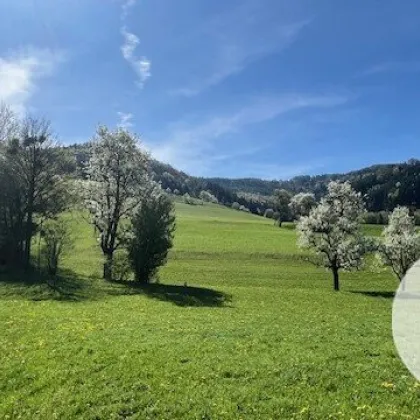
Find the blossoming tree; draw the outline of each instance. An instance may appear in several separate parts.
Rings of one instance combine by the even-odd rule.
[[[88,170],[89,180],[85,185],[85,198],[88,209],[91,215],[91,222],[99,233],[99,242],[105,258],[103,276],[106,280],[112,278],[112,265],[114,252],[123,244],[129,232],[129,220],[136,212],[146,193],[150,188],[151,181],[148,176],[147,170],[148,164],[148,155],[138,147],[138,138],[122,128],[112,131],[102,125],[98,129],[92,145],[91,156]]]
[[[338,291],[340,287],[339,280],[339,273],[341,269],[345,270],[358,269],[362,264],[364,255],[366,251],[366,242],[360,231],[360,219],[364,210],[364,205],[360,194],[353,190],[350,183],[331,182],[328,186],[328,194],[321,199],[320,204],[312,209],[308,216],[301,217],[297,227],[299,234],[299,245],[313,250],[320,258],[321,264],[332,272],[334,289]]]
[[[389,266],[401,282],[408,270],[420,257],[420,233],[416,231],[414,218],[410,216],[408,208],[404,207],[396,207],[389,218],[389,222],[388,226],[384,228],[383,235],[383,239],[379,247],[379,255],[384,265]]]

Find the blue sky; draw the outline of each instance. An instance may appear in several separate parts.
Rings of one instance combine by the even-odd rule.
[[[285,179],[297,175],[348,171],[376,163],[400,161],[419,156],[420,118],[420,2],[416,0],[356,0],[349,2],[329,0],[85,0],[3,0],[0,4],[0,100],[9,104],[19,113],[28,112],[49,117],[62,143],[84,142],[92,137],[97,124],[123,125],[139,134],[145,146],[157,158],[194,175]]]

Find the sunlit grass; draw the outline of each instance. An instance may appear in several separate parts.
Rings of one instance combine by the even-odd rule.
[[[331,274],[306,262],[306,253],[297,248],[295,232],[290,224],[280,229],[269,220],[216,206],[192,206],[177,204],[177,228],[175,246],[168,264],[160,273],[160,285],[145,289],[101,281],[101,256],[91,227],[77,214],[70,215],[76,243],[75,249],[65,260],[57,292],[44,285],[23,283],[24,278],[17,274],[14,278],[2,276],[0,286],[1,359],[0,380],[0,418],[56,419],[233,418],[328,419],[387,419],[416,418],[420,416],[420,389],[398,358],[392,341],[391,324],[392,294],[398,284],[390,274],[367,271],[342,275],[342,292],[332,292]],[[379,234],[380,227],[365,227],[369,234]]]

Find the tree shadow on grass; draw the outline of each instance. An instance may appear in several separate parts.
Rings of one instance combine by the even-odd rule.
[[[75,302],[93,299],[94,295],[91,285],[91,281],[68,269],[61,269],[56,277],[52,277],[42,271],[32,270],[15,269],[0,272],[0,284],[4,285],[1,291],[0,299],[5,300],[16,297],[24,298],[34,301],[43,301],[50,300]]]
[[[370,297],[378,298],[393,299],[395,295],[395,292],[387,291],[350,291],[351,293],[364,295]]]
[[[114,281],[113,284],[124,286],[124,288],[117,288],[113,294],[143,294],[151,298],[173,303],[178,306],[185,307],[227,307],[231,301],[231,296],[223,292],[207,288],[187,286],[177,285],[170,285],[158,283],[148,284],[140,284],[133,282]]]
[[[89,300],[94,300],[99,297],[95,286],[91,279],[81,276],[81,275],[70,270],[61,270],[57,277],[48,280],[48,286],[54,291],[54,300],[60,301],[79,302]]]
[[[231,301],[231,296],[222,292],[207,288],[176,285],[158,284],[141,284],[131,281],[117,281],[107,282],[94,276],[86,277],[68,269],[60,269],[58,274],[54,279],[43,271],[17,269],[0,272],[0,285],[5,286],[0,289],[0,300],[7,300],[19,298],[34,301],[50,301],[73,302],[91,301],[103,299],[112,296],[143,295],[155,299],[172,303],[182,307],[221,307],[228,306]]]

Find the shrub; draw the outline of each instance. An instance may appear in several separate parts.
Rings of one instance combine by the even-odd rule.
[[[240,208],[240,204],[238,202],[234,202],[232,205],[232,209],[237,210],[241,209]]]
[[[420,225],[420,211],[418,210],[414,212],[414,217],[415,225],[418,226]]]
[[[41,230],[41,234],[44,243],[43,252],[46,262],[49,275],[55,276],[62,256],[67,251],[72,247],[73,242],[70,233],[68,225],[63,219],[52,219],[45,222],[44,223]]]
[[[272,209],[266,209],[264,213],[264,217],[272,219],[270,218],[273,218],[274,212],[274,210]]]
[[[180,195],[180,191],[178,189],[174,189],[173,194],[176,195]]]
[[[218,199],[212,194],[208,191],[204,191],[204,190],[200,192],[199,197],[202,201],[218,204]]]
[[[378,214],[373,212],[366,212],[363,217],[363,222],[367,224],[378,224]]]
[[[195,205],[196,203],[194,199],[187,193],[185,193],[183,197],[185,203],[191,205]]]
[[[388,213],[384,211],[379,211],[381,212],[369,212],[365,213],[363,218],[363,222],[369,224],[373,224],[386,225],[388,222],[388,217],[389,219]]]
[[[385,211],[381,211],[377,214],[379,215],[378,222],[379,224],[384,225],[388,224],[389,220],[389,213]]]
[[[171,200],[165,194],[152,194],[142,203],[132,221],[132,236],[128,243],[128,256],[137,282],[148,283],[156,273],[158,268],[166,263],[168,252],[173,245],[173,239],[175,228],[174,206]]]

